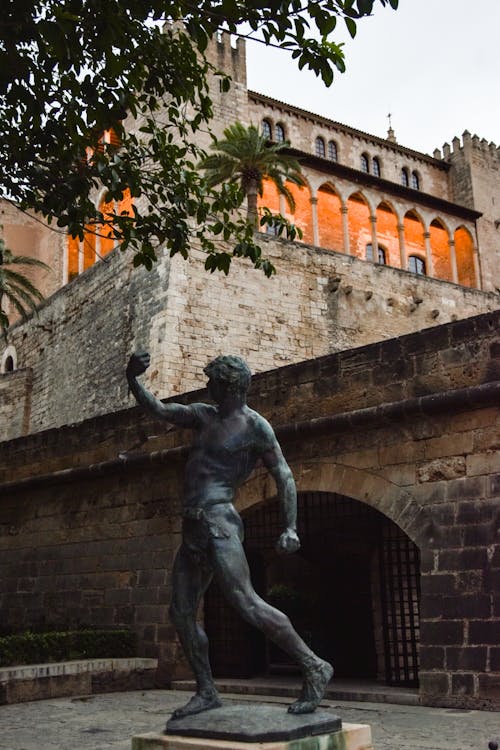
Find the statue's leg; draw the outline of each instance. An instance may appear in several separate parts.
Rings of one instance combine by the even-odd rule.
[[[212,572],[204,556],[192,552],[183,544],[177,554],[174,564],[172,586],[172,601],[170,609],[170,617],[176,628],[183,650],[196,677],[197,691],[186,705],[173,712],[172,718],[179,718],[204,711],[221,705],[214,683],[208,657],[208,640],[206,634],[196,620],[196,616],[200,601],[212,578]]]
[[[303,688],[299,699],[287,709],[292,713],[306,713],[314,711],[319,704],[334,671],[331,665],[317,656],[296,632],[287,616],[270,605],[257,595],[251,583],[248,565],[240,539],[235,533],[228,539],[213,539],[211,547],[212,555],[212,565],[214,574],[226,597],[244,619],[261,630],[277,645],[297,662],[302,669],[304,677]]]

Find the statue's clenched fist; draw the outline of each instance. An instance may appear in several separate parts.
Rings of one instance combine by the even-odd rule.
[[[149,353],[145,352],[135,352],[130,358],[127,367],[127,375],[131,376],[136,377],[144,373],[150,365],[150,357]]]

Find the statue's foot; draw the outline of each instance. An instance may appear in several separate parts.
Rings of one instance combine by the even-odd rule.
[[[216,691],[208,693],[197,693],[183,706],[175,710],[172,714],[171,719],[179,719],[221,706],[221,702]]]
[[[319,659],[317,664],[306,671],[302,690],[299,699],[288,707],[288,712],[294,714],[301,714],[313,712],[317,708],[323,697],[327,686],[333,675],[333,667],[327,662]]]

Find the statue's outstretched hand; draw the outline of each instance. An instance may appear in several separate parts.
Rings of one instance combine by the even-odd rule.
[[[281,552],[291,553],[297,551],[300,547],[300,541],[295,530],[290,528],[287,528],[282,532],[276,545],[276,551]]]
[[[150,357],[149,353],[145,352],[137,352],[132,355],[129,360],[127,367],[127,375],[131,376],[136,377],[143,374],[150,365]]]

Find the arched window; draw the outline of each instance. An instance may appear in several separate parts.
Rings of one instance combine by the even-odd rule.
[[[323,138],[319,136],[318,136],[315,141],[315,150],[316,156],[320,157],[325,158],[326,153],[325,148],[325,142]]]
[[[1,360],[0,367],[0,371],[2,374],[12,372],[17,369],[17,354],[15,348],[10,344],[4,351]]]
[[[332,161],[337,161],[338,155],[337,146],[335,142],[333,141],[329,141],[328,144],[328,158]]]
[[[379,159],[375,156],[372,161],[372,170],[374,175],[378,177],[380,177],[381,174],[380,163]]]
[[[401,184],[406,187],[410,186],[409,185],[409,174],[407,168],[403,168],[401,171]]]
[[[417,172],[413,171],[411,175],[411,187],[416,190],[420,190],[420,183],[419,176]]]
[[[364,173],[369,173],[369,160],[367,155],[366,154],[362,154],[360,159],[361,171],[366,172]]]
[[[281,124],[277,124],[275,128],[275,140],[277,143],[281,143],[285,141],[285,133],[284,128]]]
[[[384,247],[378,244],[378,263],[382,265],[386,265],[386,251]],[[373,261],[373,246],[370,242],[366,246],[366,259],[372,261]]]
[[[426,275],[426,268],[425,261],[418,256],[412,255],[408,259],[408,270],[416,274],[421,275]]]
[[[272,131],[271,124],[268,120],[264,119],[262,123],[262,133],[264,137],[270,140],[272,139]]]

